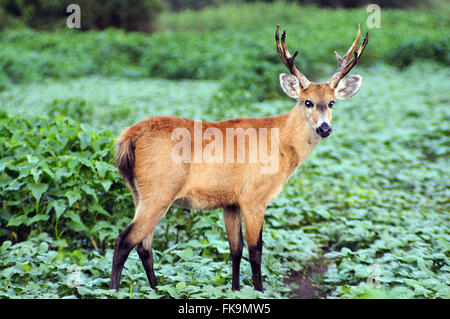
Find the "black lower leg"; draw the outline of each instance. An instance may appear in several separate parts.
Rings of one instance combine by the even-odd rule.
[[[238,246],[234,249],[232,249],[230,244],[230,249],[232,260],[232,290],[240,290],[240,264],[242,256],[243,245],[243,241],[242,230],[240,230],[239,235],[239,239]]]
[[[257,245],[253,246],[254,247],[249,247],[249,256],[252,272],[252,273],[254,288],[259,291],[263,292],[263,287],[261,271],[262,253],[262,248],[263,244],[262,239],[262,230],[261,228],[260,235]]]
[[[109,288],[118,290],[119,288],[121,274],[126,260],[130,252],[134,247],[135,245],[132,244],[129,239],[129,235],[132,228],[132,226],[130,223],[122,233],[120,233],[115,242],[113,261],[111,276]]]
[[[142,243],[139,243],[137,247],[137,251],[139,256],[141,260],[147,275],[147,277],[152,288],[152,289],[156,290],[157,282],[153,266],[153,255],[151,247],[149,250],[145,249]]]

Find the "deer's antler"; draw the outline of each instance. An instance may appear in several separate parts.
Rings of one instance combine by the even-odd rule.
[[[333,76],[327,81],[331,88],[335,88],[338,84],[341,79],[355,66],[365,48],[368,43],[368,39],[369,33],[367,32],[362,44],[358,50],[356,50],[360,37],[360,26],[358,23],[358,30],[356,38],[354,42],[347,52],[343,57],[340,57],[338,53],[335,51],[336,56],[338,61],[338,66],[335,73],[334,72]]]
[[[312,83],[296,68],[294,60],[297,55],[299,51],[297,51],[291,56],[285,43],[286,33],[284,29],[281,39],[280,43],[279,30],[279,25],[277,25],[275,36],[276,41],[277,51],[281,59],[286,66],[293,75],[297,77],[299,81],[302,88],[305,89]]]

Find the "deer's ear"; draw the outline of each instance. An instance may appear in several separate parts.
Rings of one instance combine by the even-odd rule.
[[[300,89],[299,81],[296,76],[289,74],[283,73],[279,75],[280,82],[281,88],[282,88],[286,95],[290,97],[298,100],[299,99]]]
[[[361,86],[363,77],[359,75],[353,75],[345,77],[341,80],[340,80],[337,86],[334,90],[335,94],[335,97],[339,99],[347,99],[353,96],[357,93]]]

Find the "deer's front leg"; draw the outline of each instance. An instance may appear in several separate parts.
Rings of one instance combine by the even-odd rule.
[[[243,240],[241,222],[241,211],[239,207],[235,206],[230,206],[223,209],[223,215],[226,228],[227,235],[230,247],[230,251],[232,259],[232,290],[240,290],[240,265],[242,254],[243,244]]]
[[[263,286],[261,273],[262,251],[263,242],[262,241],[262,231],[263,221],[265,209],[265,205],[258,205],[251,207],[241,207],[244,218],[245,232],[249,253],[249,257],[252,271],[252,275],[254,287],[257,290],[263,292]]]

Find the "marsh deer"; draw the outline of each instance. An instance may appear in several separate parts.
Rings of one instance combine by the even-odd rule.
[[[328,81],[320,84],[309,81],[295,66],[294,60],[298,53],[290,54],[285,42],[286,31],[282,34],[280,42],[278,25],[275,34],[277,52],[291,74],[282,73],[279,77],[282,90],[297,102],[290,112],[279,116],[262,118],[240,118],[210,123],[168,116],[151,117],[128,128],[120,135],[117,143],[116,164],[132,195],[136,209],[134,219],[116,239],[110,284],[110,289],[118,289],[122,270],[130,251],[136,246],[152,289],[156,289],[157,282],[153,266],[152,243],[155,227],[171,206],[176,205],[187,208],[206,209],[222,208],[232,259],[232,290],[240,290],[239,272],[243,246],[241,223],[243,219],[254,285],[255,290],[263,291],[261,272],[263,218],[268,203],[278,195],[283,185],[300,164],[309,156],[320,140],[331,135],[332,108],[335,99],[346,99],[356,94],[363,82],[360,75],[346,76],[358,61],[368,42],[368,32],[359,50],[360,29],[359,24],[355,41],[342,58],[336,53],[338,64],[336,71]],[[270,144],[270,156],[268,150]]]

